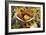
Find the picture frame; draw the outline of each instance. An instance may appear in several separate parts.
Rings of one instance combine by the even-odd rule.
[[[5,34],[17,34],[30,33],[36,33],[45,32],[45,3],[43,2],[33,2],[21,1],[5,1]],[[27,29],[25,26],[24,30],[22,27],[22,29],[20,28],[19,30],[15,28],[14,30],[14,27],[12,31],[10,24],[11,24],[11,11],[13,7],[13,10],[16,6],[17,8],[19,5],[20,9],[22,5],[22,9],[24,7],[30,7],[28,8],[33,7],[35,8],[35,6],[37,10],[37,7],[41,7],[40,10],[41,18],[41,22],[40,20],[41,24],[41,28],[38,29],[37,27],[36,29],[34,28]],[[10,18],[9,19],[9,17],[10,17]],[[14,25],[13,24],[13,26],[14,26]],[[25,30],[25,28],[26,28],[26,29]],[[15,29],[16,29],[16,30],[15,31]]]

